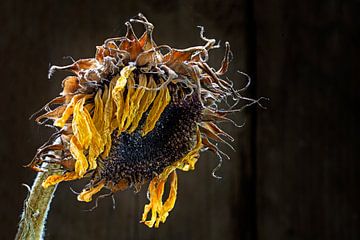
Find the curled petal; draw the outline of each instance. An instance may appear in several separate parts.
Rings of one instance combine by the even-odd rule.
[[[155,226],[158,229],[160,222],[165,222],[167,217],[169,213],[173,208],[175,204],[177,192],[177,176],[175,170],[171,172],[170,189],[169,195],[167,199],[163,205],[162,199],[164,191],[164,186],[168,178],[163,179],[156,177],[151,181],[149,186],[150,200],[149,204],[145,205],[143,214],[141,223],[142,222],[149,227]],[[147,220],[147,216],[149,213],[151,209],[151,216],[150,220]]]
[[[92,196],[97,193],[103,188],[105,184],[104,181],[103,181],[96,186],[89,189],[85,189],[77,196],[78,201],[90,202],[92,200]]]
[[[71,139],[70,144],[70,151],[72,155],[76,160],[75,165],[75,172],[79,177],[83,177],[85,174],[87,170],[89,165],[85,155],[84,154],[84,149],[83,149],[75,136],[74,135]]]
[[[134,117],[132,121],[131,126],[128,131],[130,133],[132,133],[137,128],[142,116],[148,109],[156,97],[157,91],[151,89],[155,89],[156,88],[156,84],[152,76],[150,75],[148,79],[147,88],[144,93],[142,98],[141,99],[137,113]]]
[[[79,81],[78,77],[74,76],[70,76],[66,78],[62,81],[63,90],[61,94],[63,96],[64,96],[75,93],[80,87],[79,85]]]
[[[49,188],[47,187],[52,186],[63,181],[69,181],[74,180],[79,178],[79,176],[74,172],[68,172],[66,173],[61,175],[59,174],[52,175],[47,178],[42,184],[42,186],[45,188]]]
[[[153,103],[153,106],[150,111],[142,131],[142,136],[144,136],[154,128],[157,121],[160,117],[161,114],[169,103],[171,99],[169,91],[167,87],[160,90],[158,95],[155,99]]]

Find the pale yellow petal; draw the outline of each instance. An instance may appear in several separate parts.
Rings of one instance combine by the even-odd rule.
[[[90,202],[92,200],[92,196],[97,193],[104,187],[105,183],[103,182],[101,182],[101,183],[94,187],[92,187],[89,189],[85,189],[77,196],[78,201]]]
[[[73,136],[70,141],[70,151],[72,155],[76,160],[75,165],[75,171],[81,178],[85,174],[88,168],[88,162],[85,155],[84,156],[83,150],[80,145],[76,137],[74,136]]]
[[[60,174],[55,174],[48,177],[47,178],[42,184],[42,186],[45,188],[49,188],[47,187],[52,186],[59,183],[63,181],[69,181],[74,180],[79,178],[79,176],[74,172],[66,172],[68,173]]]
[[[69,104],[67,104],[66,108],[61,117],[55,121],[53,125],[57,127],[63,127],[69,118],[73,113],[73,110],[75,105],[79,100],[85,96],[84,94],[79,94],[72,97],[72,98]]]
[[[151,89],[156,88],[156,84],[152,76],[151,75],[148,79],[147,88],[143,95],[139,104],[139,107],[131,123],[131,127],[128,130],[129,133],[131,133],[136,130],[141,119],[144,113],[147,111],[151,104],[154,100],[158,92],[159,91],[153,90],[148,90]]]
[[[130,75],[127,82],[127,92],[125,102],[122,111],[122,115],[121,120],[119,124],[119,133],[126,131],[125,126],[128,116],[130,115],[130,110],[132,95],[134,94],[135,88],[134,90],[135,82],[135,81],[132,75]]]
[[[144,136],[148,133],[154,128],[156,123],[164,110],[169,103],[171,99],[169,91],[170,90],[166,87],[163,88],[158,91],[160,91],[158,95],[155,99],[153,103],[153,105],[148,115],[144,126],[142,130],[142,136]]]

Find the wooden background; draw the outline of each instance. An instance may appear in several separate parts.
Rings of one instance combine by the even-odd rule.
[[[76,59],[94,56],[95,49],[104,39],[125,33],[124,22],[141,11],[155,24],[154,38],[157,43],[181,48],[201,43],[196,25],[204,25],[207,36],[230,42],[235,57],[228,75],[239,89],[245,81],[235,70],[242,70],[252,76],[253,83],[246,95],[253,97],[268,96],[271,100],[266,111],[255,107],[233,117],[240,122],[246,121],[245,127],[239,129],[228,125],[223,126],[235,137],[236,152],[224,148],[232,157],[218,172],[224,179],[218,180],[211,176],[211,172],[218,162],[212,154],[203,154],[194,172],[179,173],[179,192],[177,202],[166,223],[158,229],[150,229],[138,223],[146,200],[144,188],[138,195],[128,191],[116,194],[116,210],[112,209],[111,199],[104,199],[94,212],[84,212],[93,205],[79,203],[69,187],[80,190],[85,182],[64,183],[59,186],[49,215],[45,239],[238,239],[251,240],[360,239],[359,142],[359,80],[358,76],[359,36],[359,1],[324,0],[318,1],[282,0],[254,1],[250,0],[134,1],[105,0],[96,2],[80,1],[37,1],[16,0],[0,2],[0,68],[2,89],[0,95],[0,177],[0,222],[0,239],[14,238],[26,190],[20,183],[31,184],[36,173],[21,167],[32,158],[37,148],[45,141],[50,131],[27,120],[30,115],[60,92],[60,84],[64,74],[57,72],[52,80],[46,80],[49,63],[60,65],[70,63],[64,56],[71,56]],[[215,50],[211,58],[211,65],[219,66],[223,50]]]

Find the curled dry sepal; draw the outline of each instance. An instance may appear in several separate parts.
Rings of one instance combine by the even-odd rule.
[[[184,171],[193,170],[198,159],[201,150],[210,150],[219,157],[228,156],[218,149],[217,143],[224,143],[231,146],[229,141],[234,141],[232,137],[217,126],[217,122],[226,121],[234,122],[226,116],[230,113],[241,111],[245,106],[260,102],[240,96],[240,90],[234,90],[232,83],[223,77],[227,70],[232,56],[229,43],[225,43],[225,55],[219,69],[215,70],[207,64],[209,50],[219,47],[214,40],[205,38],[201,27],[201,39],[205,42],[204,46],[198,46],[179,50],[166,45],[157,46],[152,38],[153,25],[141,14],[126,23],[127,29],[126,36],[107,39],[102,46],[97,46],[95,58],[81,59],[68,66],[52,66],[49,72],[49,77],[56,70],[65,70],[73,73],[62,81],[63,91],[37,113],[36,123],[55,126],[56,131],[44,145],[39,148],[33,160],[28,166],[38,171],[47,171],[41,167],[43,162],[58,165],[58,170],[42,183],[44,189],[60,182],[84,178],[88,178],[89,182],[78,196],[78,201],[90,202],[93,196],[105,187],[112,193],[129,188],[139,191],[141,186],[149,181],[148,196],[150,203],[145,206],[142,221],[149,227],[158,227],[160,222],[164,222],[174,206],[177,192],[177,169]],[[140,23],[145,27],[145,31],[139,39],[132,30],[132,23]],[[224,110],[218,106],[229,98],[233,99],[235,103]],[[169,178],[170,184],[168,198],[163,202],[164,185]],[[236,107],[240,100],[245,100],[245,105]],[[60,139],[56,144],[54,139]]]

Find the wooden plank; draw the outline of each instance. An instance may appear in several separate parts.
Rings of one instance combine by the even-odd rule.
[[[358,186],[360,180],[358,172],[360,168],[359,159],[358,123],[360,119],[357,109],[359,102],[359,81],[353,75],[357,70],[354,60],[359,56],[353,51],[358,48],[359,36],[353,32],[359,21],[355,17],[360,6],[353,1],[315,1],[311,2],[297,1],[256,1],[255,6],[257,37],[257,93],[271,97],[271,107],[266,111],[258,114],[257,134],[258,206],[258,229],[259,239],[360,239],[360,233],[360,194]]]

